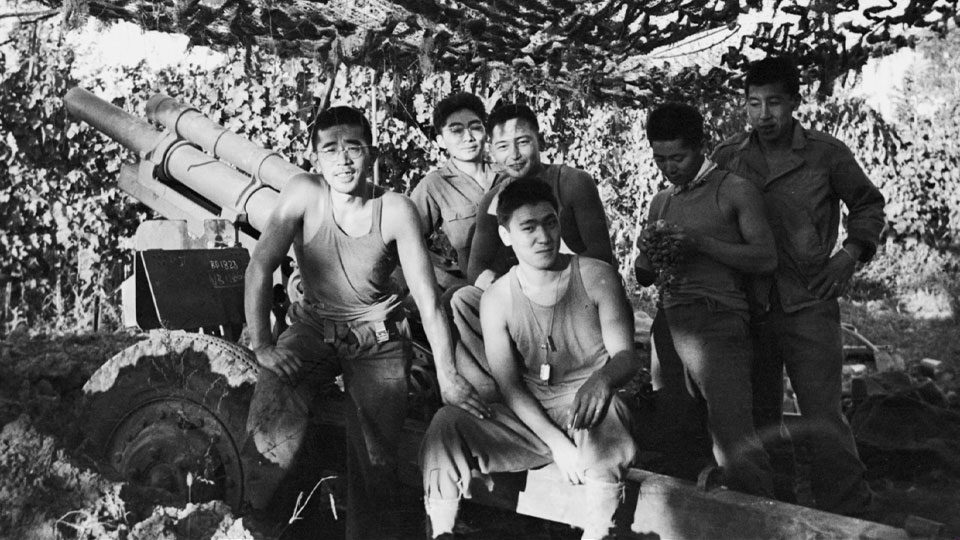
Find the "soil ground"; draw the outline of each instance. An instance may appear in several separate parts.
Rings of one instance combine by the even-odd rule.
[[[0,424],[10,436],[0,440],[0,504],[5,508],[0,521],[0,538],[168,538],[172,539],[337,537],[343,521],[334,519],[328,500],[321,497],[293,524],[275,520],[234,521],[226,507],[168,506],[162,495],[115,484],[87,471],[96,467],[84,456],[71,453],[83,435],[77,431],[82,383],[108,358],[144,336],[127,332],[53,336],[32,333],[22,328],[0,341]],[[940,538],[960,538],[960,463],[945,463],[940,459],[925,459],[923,452],[892,454],[885,449],[862,444],[861,449],[872,488],[879,494],[880,510],[875,519],[902,528],[911,514],[945,524]],[[960,333],[956,319],[918,319],[889,303],[844,303],[844,320],[851,322],[871,341],[903,356],[912,372],[921,358],[937,358],[960,374]],[[579,532],[567,526],[468,504],[462,514],[461,532],[469,539],[578,539]],[[411,489],[408,498],[414,502],[397,518],[405,539],[423,539],[423,514],[418,501],[420,494]],[[956,390],[956,381],[939,380],[944,395]],[[177,520],[176,513],[193,516]]]

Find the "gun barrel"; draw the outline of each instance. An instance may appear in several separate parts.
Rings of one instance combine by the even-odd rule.
[[[246,213],[249,224],[261,232],[278,198],[277,191],[248,177],[226,163],[215,158],[193,145],[157,130],[148,123],[132,115],[79,87],[75,87],[65,95],[64,101],[69,113],[89,124],[129,149],[135,151],[145,160],[158,164],[171,183],[175,182],[187,187],[194,193],[192,197],[201,199],[234,213]],[[178,213],[167,218],[182,218],[182,213]],[[187,213],[196,213],[195,207],[191,206]]]
[[[80,87],[74,87],[68,91],[64,98],[64,102],[68,112],[75,117],[84,121],[124,146],[139,154],[143,154],[156,148],[163,138],[163,134],[148,123],[127,113],[121,109]]]
[[[165,154],[163,162],[164,171],[205,198],[223,208],[247,214],[247,221],[255,229],[261,232],[278,198],[278,193],[270,187],[258,184],[223,162],[212,157],[196,147],[181,141],[172,145]]]
[[[198,145],[208,153],[233,165],[250,175],[279,190],[294,176],[306,171],[292,164],[277,153],[266,149],[212,121],[197,109],[185,104],[165,94],[159,93],[151,97],[146,106],[148,119],[160,123],[179,136]]]

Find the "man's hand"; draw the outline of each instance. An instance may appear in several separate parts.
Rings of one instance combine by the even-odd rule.
[[[260,366],[267,369],[277,375],[281,380],[287,384],[294,385],[298,374],[302,367],[302,361],[289,351],[279,350],[273,345],[268,345],[263,347],[258,348],[253,351]]]
[[[640,252],[646,254],[651,250],[653,238],[655,234],[654,229],[648,227],[644,227],[639,234],[636,244]]]
[[[562,442],[551,447],[552,456],[563,476],[570,484],[577,485],[582,484],[585,479],[585,471],[581,466],[579,462],[579,453],[577,447],[568,439],[563,439]]]
[[[570,419],[569,428],[576,429],[590,429],[597,425],[603,418],[614,393],[613,387],[611,383],[601,370],[594,372],[580,388],[568,413]]]
[[[438,376],[438,380],[440,387],[442,400],[446,404],[458,407],[468,412],[481,419],[484,419],[493,416],[493,412],[487,404],[482,401],[479,394],[472,384],[458,373],[453,373],[445,376]]]
[[[859,257],[859,249],[852,246],[846,246],[831,257],[822,271],[812,278],[807,288],[821,300],[825,300],[838,297],[843,294],[856,268],[856,261]]]
[[[679,226],[672,226],[672,229],[665,234],[675,242],[677,252],[682,257],[686,257],[698,253],[701,249],[701,242],[700,238],[685,230]]]

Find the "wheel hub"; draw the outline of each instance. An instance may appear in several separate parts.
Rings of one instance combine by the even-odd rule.
[[[184,502],[202,502],[219,499],[238,509],[242,496],[242,468],[239,457],[239,447],[213,413],[204,407],[188,400],[169,398],[145,404],[132,412],[118,425],[111,438],[107,455],[111,457],[111,465],[130,482],[162,489],[181,497]]]

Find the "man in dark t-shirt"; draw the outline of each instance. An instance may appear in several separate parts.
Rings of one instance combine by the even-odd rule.
[[[708,426],[713,442],[714,456],[724,471],[724,481],[731,489],[773,498],[772,469],[753,426],[751,391],[752,348],[744,274],[770,273],[776,265],[776,253],[759,190],[746,180],[721,169],[704,156],[703,118],[694,107],[670,102],[655,109],[648,117],[646,130],[656,164],[672,186],[654,195],[638,245],[640,253],[635,264],[638,283],[648,285],[660,280],[659,309],[666,319],[672,344],[686,372],[707,403]]]

